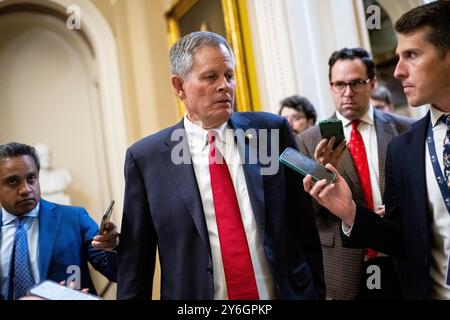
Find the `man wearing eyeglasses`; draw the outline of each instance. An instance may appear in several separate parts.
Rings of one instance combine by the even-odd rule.
[[[301,134],[298,143],[301,151],[323,164],[332,163],[346,180],[352,191],[355,201],[373,209],[380,216],[385,215],[382,197],[384,189],[384,167],[387,145],[395,137],[410,127],[413,120],[375,110],[369,103],[370,97],[376,83],[374,63],[367,51],[361,48],[344,48],[334,52],[329,59],[329,71],[330,91],[337,111],[331,118],[342,120],[346,140],[333,150],[334,136],[330,140],[321,138],[319,127],[315,126]],[[393,299],[400,298],[400,289],[391,258],[369,249],[353,249],[343,248],[340,235],[341,221],[324,208],[317,205],[316,213],[323,251],[327,294],[327,299]],[[381,279],[370,278],[374,273],[372,266],[379,267]]]

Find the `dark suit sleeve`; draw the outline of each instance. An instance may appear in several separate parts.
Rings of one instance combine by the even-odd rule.
[[[292,170],[286,168],[286,188],[288,203],[288,213],[289,233],[291,236],[291,244],[297,244],[292,246],[297,252],[303,252],[305,258],[311,270],[316,291],[317,296],[321,299],[325,299],[325,287],[323,270],[322,251],[318,232],[313,212],[311,197],[304,190],[302,184],[302,180],[300,176]],[[284,124],[284,135],[288,146],[297,149],[297,144],[285,119]]]
[[[344,245],[349,247],[360,248],[370,247],[374,249],[392,256],[401,256],[403,252],[403,240],[398,202],[397,191],[402,187],[396,174],[396,164],[392,159],[391,148],[390,144],[387,149],[385,179],[386,183],[384,200],[386,208],[386,214],[384,218],[380,217],[372,211],[362,206],[358,205],[354,224],[350,238],[342,234]]]
[[[80,218],[79,218],[81,229],[81,234],[83,238],[83,247],[86,251],[88,260],[95,269],[111,281],[115,282],[117,278],[117,263],[118,257],[117,252],[110,252],[94,248],[91,244],[93,238],[98,232],[98,227],[95,222],[84,209],[81,209]]]
[[[118,299],[151,299],[156,252],[157,240],[155,229],[152,222],[150,209],[145,187],[144,178],[130,150],[127,153],[125,163],[125,190],[123,216],[122,220],[120,244],[118,249],[119,253],[119,271],[117,285],[118,295]]]

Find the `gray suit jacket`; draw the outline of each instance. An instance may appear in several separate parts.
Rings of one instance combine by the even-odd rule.
[[[340,237],[341,221],[324,208],[315,203],[315,212],[323,251],[325,278],[327,297],[335,299],[355,299],[358,293],[363,270],[364,249],[358,249],[344,248]],[[377,136],[379,163],[379,173],[381,192],[383,196],[384,192],[385,178],[384,176],[386,152],[388,143],[395,137],[409,128],[414,121],[412,119],[403,117],[374,110],[374,119]],[[352,192],[355,202],[364,204],[364,198],[360,184],[358,175],[350,152],[346,149],[339,164],[338,169],[339,172],[347,182]],[[321,139],[319,127],[316,126],[304,132],[296,138],[300,151],[314,159],[314,151]],[[334,114],[332,118],[337,118]]]

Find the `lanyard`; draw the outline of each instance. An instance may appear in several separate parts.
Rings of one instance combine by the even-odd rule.
[[[433,134],[431,120],[428,127],[427,141],[429,153],[432,164],[436,179],[446,206],[448,212],[450,215],[450,194],[448,186],[441,169],[436,152],[435,144]]]

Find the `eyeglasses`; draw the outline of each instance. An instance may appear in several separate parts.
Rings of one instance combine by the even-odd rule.
[[[330,83],[332,90],[336,93],[341,94],[345,91],[347,86],[351,86],[350,87],[353,92],[360,92],[365,89],[366,84],[372,79],[363,80],[359,79],[358,80],[354,80],[347,83],[346,82],[338,81]]]

